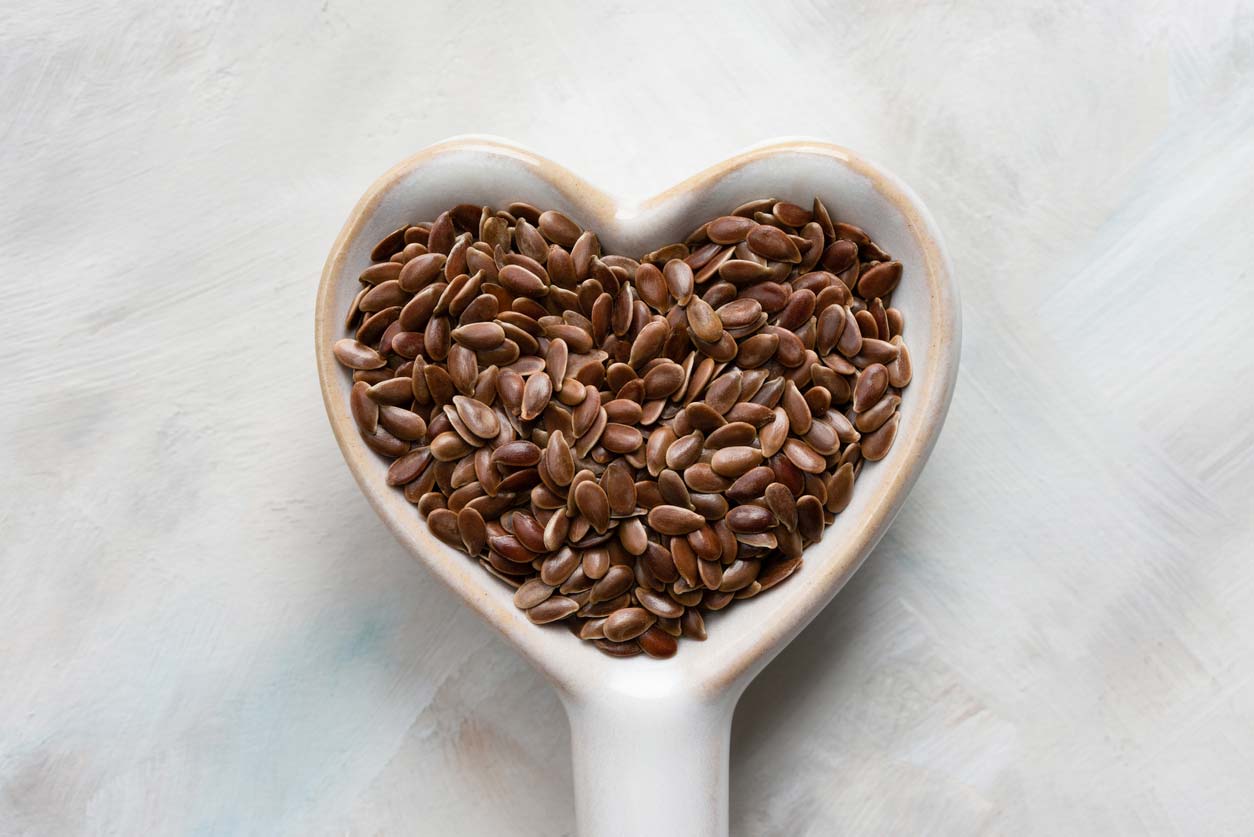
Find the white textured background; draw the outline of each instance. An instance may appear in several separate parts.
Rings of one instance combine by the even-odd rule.
[[[155,0],[29,4],[0,0],[0,727],[0,833],[6,835],[570,835],[573,821],[566,719],[546,684],[403,554],[356,491],[327,427],[314,374],[311,317],[317,277],[330,242],[365,185],[399,158],[450,134],[478,131],[510,136],[623,194],[650,194],[748,144],[780,133],[828,137],[867,153],[909,181],[931,207],[951,246],[966,306],[963,366],[946,433],[896,525],[850,586],[750,688],[736,717],[733,751],[734,834],[1239,834],[1254,821],[1254,99],[1254,5],[1237,3],[938,2],[569,4]]]

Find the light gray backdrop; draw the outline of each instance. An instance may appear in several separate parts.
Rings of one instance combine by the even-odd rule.
[[[3,835],[570,835],[573,821],[566,719],[547,685],[401,552],[356,491],[327,428],[314,373],[311,319],[317,277],[330,242],[365,185],[404,155],[451,134],[482,130],[516,139],[623,195],[650,194],[749,144],[778,134],[812,134],[857,148],[905,177],[929,204],[950,243],[965,302],[964,364],[946,432],[896,525],[851,585],[749,690],[736,717],[732,785],[735,835],[1228,833],[1247,829],[1254,814],[1254,475],[1254,268],[1254,6],[1248,3],[586,3],[242,2],[203,0],[30,4],[0,0],[0,815]]]

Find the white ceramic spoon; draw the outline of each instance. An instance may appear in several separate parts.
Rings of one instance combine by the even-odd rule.
[[[937,229],[919,199],[894,176],[841,147],[809,140],[780,140],[745,151],[638,205],[622,205],[565,169],[515,145],[493,138],[466,136],[429,147],[386,172],[362,197],[333,245],[322,276],[316,311],[316,351],[323,395],[334,433],[360,489],[396,536],[433,573],[552,680],[565,705],[571,725],[578,832],[585,837],[713,837],[728,834],[729,741],[732,710],[749,681],[835,596],[883,535],[917,477],[939,434],[955,383],[960,343],[959,303],[951,268]],[[374,244],[397,226],[428,219],[459,202],[503,206],[514,199],[561,210],[598,235],[605,252],[636,256],[684,237],[701,222],[757,197],[776,197],[808,206],[817,193],[835,219],[859,225],[904,265],[904,277],[892,301],[903,312],[915,377],[903,396],[900,431],[887,459],[863,467],[851,504],[804,554],[804,565],[787,583],[708,618],[708,641],[683,640],[673,659],[609,658],[561,627],[533,625],[512,603],[512,591],[469,558],[433,537],[413,506],[383,480],[387,463],[361,443],[348,409],[350,377],[333,359],[330,346],[343,335],[343,318]]]

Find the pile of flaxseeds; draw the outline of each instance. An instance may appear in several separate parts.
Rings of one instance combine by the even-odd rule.
[[[884,458],[897,435],[902,390],[912,379],[901,314],[890,302],[903,270],[858,227],[833,222],[817,197],[811,209],[770,199],[751,201],[698,227],[687,239],[636,258],[602,253],[598,238],[562,213],[513,202],[504,211],[462,203],[432,221],[399,228],[377,244],[345,321],[354,336],[336,342],[333,354],[354,373],[350,407],[364,443],[392,461],[386,479],[415,504],[436,537],[478,559],[485,569],[515,589],[514,602],[537,624],[561,622],[611,656],[672,656],[680,637],[706,638],[703,615],[780,584],[801,566],[803,551],[848,504],[864,461]]]

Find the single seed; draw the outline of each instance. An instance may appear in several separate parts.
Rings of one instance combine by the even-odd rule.
[[[758,334],[749,338],[740,344],[737,356],[737,363],[743,368],[750,369],[762,365],[772,358],[780,345],[780,337],[775,334]]]
[[[759,466],[752,469],[740,477],[727,488],[725,493],[728,499],[738,502],[749,502],[763,496],[766,489],[775,479],[775,473],[772,467],[764,466]]]
[[[623,547],[630,555],[637,556],[644,554],[648,547],[647,532],[644,526],[638,518],[632,518],[623,522],[618,528],[619,539]]]
[[[804,540],[813,543],[820,539],[824,525],[823,511],[822,506],[814,496],[807,495],[800,498],[797,503],[797,530]]]
[[[530,467],[539,463],[541,456],[541,449],[530,441],[520,440],[503,445],[495,450],[492,455],[493,464],[503,465],[511,467]]]
[[[404,226],[390,233],[377,243],[371,252],[370,257],[373,261],[381,261],[387,259],[404,245],[408,226]]]
[[[690,638],[700,641],[707,639],[707,632],[700,611],[692,607],[688,607],[680,618],[680,624],[683,637]]]
[[[698,462],[684,470],[683,474],[685,482],[691,490],[703,493],[713,493],[727,490],[732,485],[732,480],[715,472],[710,464]]]
[[[720,476],[734,479],[742,475],[758,465],[762,461],[763,455],[761,450],[747,446],[735,446],[718,449],[714,454],[709,465]]]
[[[773,483],[766,488],[764,496],[767,506],[773,513],[780,524],[789,531],[795,529],[796,521],[796,514],[795,499],[787,487],[780,483]]]
[[[729,526],[734,533],[756,533],[766,531],[776,524],[776,516],[770,509],[754,505],[742,505],[734,508],[729,511],[726,518]]]
[[[696,431],[672,442],[665,451],[665,466],[676,471],[681,471],[696,463],[701,453],[704,437],[700,431]]]
[[[688,305],[692,299],[695,285],[695,280],[692,267],[682,260],[677,258],[667,261],[663,271],[666,286],[669,293],[680,305]]]
[[[420,448],[404,454],[391,463],[388,469],[386,480],[389,485],[406,485],[419,478],[431,463],[432,457],[429,448]]]
[[[713,243],[727,245],[742,242],[757,225],[751,217],[741,217],[733,215],[719,217],[710,221],[706,227],[706,234]]]
[[[368,396],[370,385],[363,381],[357,381],[353,386],[350,392],[350,410],[357,425],[362,432],[368,434],[373,434],[377,428],[380,410],[379,404]]]
[[[588,584],[589,590],[595,581],[604,577],[610,569],[610,554],[607,548],[593,548],[583,551],[581,567],[585,577],[593,581]]]
[[[904,388],[909,384],[912,378],[912,370],[909,353],[900,335],[894,336],[891,342],[898,350],[898,356],[888,364],[889,382],[893,387]]]
[[[630,566],[618,565],[612,565],[604,577],[595,583],[591,589],[590,601],[595,602],[611,601],[628,591],[634,582],[634,573]]]
[[[860,413],[870,409],[885,393],[889,384],[889,375],[886,367],[878,363],[874,363],[864,369],[859,376],[853,394],[853,410]]]
[[[458,513],[457,517],[458,529],[467,553],[473,556],[478,555],[487,546],[487,533],[484,519],[478,510],[471,507],[463,507]]]
[[[636,428],[626,425],[614,423],[607,423],[599,441],[609,452],[626,454],[636,450],[643,444],[643,436]]]
[[[648,517],[648,523],[655,530],[666,535],[681,535],[698,530],[705,524],[704,518],[695,512],[688,509],[670,505],[659,505],[650,510]]]
[[[755,581],[760,570],[760,561],[750,559],[742,560],[738,559],[724,570],[722,579],[718,588],[719,592],[734,592],[744,589]]]
[[[852,464],[846,463],[839,466],[835,473],[831,476],[827,484],[827,497],[826,510],[833,513],[839,513],[847,507],[852,497],[852,491],[854,484],[854,468]]]
[[[867,299],[884,298],[895,289],[901,278],[903,270],[902,264],[896,260],[879,264],[862,273],[857,285],[857,291],[859,295]]]
[[[397,278],[400,288],[409,293],[415,293],[431,284],[441,274],[448,257],[443,253],[433,252],[420,255],[406,262]]]
[[[553,210],[540,213],[538,221],[539,232],[551,241],[564,247],[572,247],[579,239],[583,231],[572,219],[560,212]]]
[[[814,451],[811,447],[801,440],[790,438],[785,443],[782,450],[784,454],[790,462],[803,472],[816,474],[824,471],[826,464],[824,458]]]
[[[529,377],[524,388],[520,413],[520,417],[524,420],[530,421],[539,416],[547,406],[552,395],[553,387],[551,379],[546,375],[536,375]]]
[[[528,610],[542,603],[552,595],[555,588],[546,584],[538,578],[531,578],[524,582],[514,593],[513,601],[516,607],[523,610]]]
[[[758,321],[759,317],[763,313],[761,304],[758,300],[750,298],[741,298],[718,307],[717,313],[722,328],[738,329],[746,327]]]
[[[773,418],[772,423],[761,430],[760,435],[761,450],[764,456],[773,456],[781,450],[788,436],[790,429],[790,420],[787,411],[782,407],[776,407],[773,412]]]
[[[657,617],[642,607],[628,607],[617,610],[609,616],[604,624],[603,629],[606,638],[615,642],[623,642],[638,637],[651,627],[655,622]]]
[[[861,433],[866,434],[871,433],[880,428],[894,413],[902,401],[897,395],[887,395],[880,398],[876,404],[865,412],[856,414],[855,421],[855,427]]]
[[[755,428],[747,422],[729,422],[711,433],[706,440],[706,447],[712,449],[729,448],[737,446],[750,446],[757,436]]]
[[[453,397],[453,404],[456,412],[472,433],[482,439],[487,440],[495,438],[500,431],[500,424],[495,413],[487,406],[481,402],[465,396],[458,395]]]
[[[538,625],[548,624],[568,617],[576,612],[579,608],[578,603],[573,599],[563,596],[553,596],[526,611],[530,621]]]
[[[694,335],[701,339],[711,343],[720,339],[723,333],[723,324],[718,315],[708,303],[699,298],[692,298],[687,307],[687,319],[689,327]]]
[[[543,545],[546,551],[555,551],[565,542],[569,531],[570,519],[564,511],[558,511],[551,516],[544,529],[543,536]]]
[[[897,412],[877,430],[863,437],[861,443],[862,456],[869,461],[877,461],[883,459],[887,454],[895,439],[900,419],[900,412]]]
[[[773,261],[796,263],[801,262],[801,255],[796,243],[793,242],[785,232],[775,227],[763,224],[759,224],[749,231],[745,240],[751,250],[755,253]]]
[[[790,430],[793,434],[802,435],[809,431],[812,420],[812,413],[805,399],[792,381],[786,383],[781,401],[781,405],[787,416]]]
[[[432,533],[443,542],[451,546],[459,547],[463,545],[458,525],[457,514],[442,508],[438,508],[431,511],[427,516],[427,524]]]
[[[604,532],[608,529],[610,512],[608,498],[605,491],[597,484],[591,481],[581,482],[575,489],[574,494],[576,504],[579,510],[589,521],[598,532]]]
[[[343,365],[351,369],[362,370],[376,369],[387,365],[387,359],[369,346],[352,339],[342,339],[335,343],[333,349],[336,359]]]
[[[501,326],[494,322],[475,322],[454,329],[451,334],[453,340],[473,350],[483,350],[495,348],[505,340],[505,333]]]
[[[667,618],[677,618],[682,615],[683,607],[669,597],[647,588],[637,587],[633,593],[640,605],[658,617]]]

